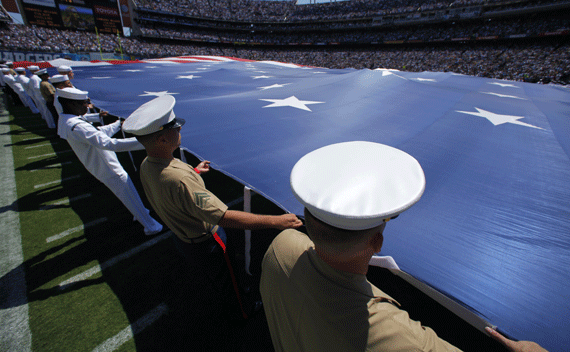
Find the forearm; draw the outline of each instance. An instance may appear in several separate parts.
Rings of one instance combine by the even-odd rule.
[[[278,216],[266,215],[254,214],[246,212],[231,210],[227,210],[223,217],[218,223],[218,225],[228,228],[247,229],[255,230],[256,229],[261,229],[272,228],[276,227],[277,221]]]
[[[294,214],[272,215],[263,215],[231,210],[227,210],[223,217],[217,224],[223,227],[254,230],[259,229],[273,228],[283,230],[289,228],[298,228],[303,224]]]

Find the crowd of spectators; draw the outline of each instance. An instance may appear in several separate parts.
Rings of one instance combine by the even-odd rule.
[[[100,50],[104,52],[114,52],[117,48],[116,36],[108,34],[100,34],[98,39],[96,34],[92,32],[69,30],[62,30],[51,28],[10,24],[0,29],[0,46],[10,50],[34,51],[53,52],[57,53],[64,52],[95,52]]]
[[[141,24],[142,36],[185,40],[199,40],[210,42],[255,43],[278,45],[287,45],[291,43],[382,43],[388,41],[422,41],[427,42],[452,40],[458,38],[506,37],[514,35],[536,36],[548,32],[559,32],[570,31],[570,19],[531,17],[501,20],[452,23],[448,22],[436,25],[399,27],[395,28],[361,29],[337,31],[277,31],[267,32],[250,30],[252,31],[208,30],[182,26],[159,24]]]
[[[567,19],[551,16],[544,18],[528,16],[507,20],[478,21],[452,23],[448,22],[433,25],[384,28],[373,30],[314,31],[310,32],[292,31],[261,32],[200,29],[177,25],[149,23],[142,27],[143,36],[118,39],[115,35],[86,32],[10,24],[0,28],[0,46],[3,50],[57,52],[123,52],[131,57],[145,58],[188,55],[220,55],[255,60],[271,60],[331,68],[386,68],[410,71],[447,71],[477,76],[548,83],[553,82],[570,84],[570,44],[567,39],[570,25]],[[342,45],[304,46],[290,46],[289,43],[378,43],[400,41],[411,43],[418,41],[439,43],[431,46],[396,45],[347,47]],[[546,32],[558,32],[567,36],[559,36],[560,41],[546,40],[536,36],[532,41],[496,41],[489,38],[523,35],[527,37]],[[239,45],[244,43],[285,44],[280,46]],[[482,37],[489,39],[485,41],[469,39]],[[463,41],[451,41],[462,37]],[[164,41],[169,38],[178,40]]]
[[[296,0],[282,1],[238,0],[190,0],[186,1],[168,0],[136,0],[135,3],[139,9],[179,14],[194,17],[239,21],[287,22],[355,19],[422,11],[449,9],[473,6],[488,6],[496,4],[502,9],[507,8],[516,8],[563,2],[567,0],[513,0],[509,1],[499,0],[388,0],[384,1],[370,0],[359,0],[343,1],[305,5],[296,5]]]

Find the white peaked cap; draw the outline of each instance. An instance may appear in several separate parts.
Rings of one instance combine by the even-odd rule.
[[[296,198],[318,219],[334,227],[349,230],[361,230],[373,228],[408,209],[420,199],[425,189],[425,177],[419,162],[408,154],[398,149],[382,144],[363,141],[353,141],[326,146],[311,152],[300,159],[292,169],[290,180],[292,190]]]
[[[18,67],[14,69],[16,70],[14,71],[19,72],[25,72],[25,68],[23,67]]]
[[[39,66],[33,65],[29,66],[28,65],[28,70],[39,70]]]
[[[57,71],[61,73],[62,72],[71,72],[72,70],[73,69],[69,66],[63,65],[58,67],[57,66]]]
[[[140,136],[151,134],[159,131],[165,128],[174,128],[182,126],[185,122],[184,120],[176,117],[173,111],[173,108],[176,102],[174,97],[170,95],[165,95],[156,98],[142,105],[137,109],[127,118],[122,127],[125,132]]]
[[[57,83],[64,82],[70,79],[68,77],[67,75],[55,75],[51,77],[50,76],[49,81],[52,83]]]
[[[59,97],[75,100],[84,100],[88,99],[88,92],[79,90],[80,89],[66,87],[68,88],[58,89],[60,88],[56,89],[57,92]]]
[[[6,67],[7,68],[3,68],[1,69],[2,71],[2,72],[6,73],[10,71],[10,69]]]

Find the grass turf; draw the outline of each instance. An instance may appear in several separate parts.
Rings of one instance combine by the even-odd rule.
[[[17,189],[17,204],[20,223],[33,351],[273,351],[265,317],[262,312],[245,323],[237,324],[219,317],[219,304],[199,295],[200,288],[194,287],[185,275],[183,260],[175,252],[170,238],[144,236],[141,225],[132,221],[132,215],[109,190],[86,171],[64,140],[59,139],[53,130],[48,130],[39,115],[31,115],[27,109],[10,105],[11,147],[13,152]],[[446,339],[466,351],[503,351],[503,348],[385,269],[372,268],[369,273],[370,280],[400,302],[412,318],[426,323]],[[258,286],[262,255],[278,231],[268,230],[253,232],[251,272],[254,276],[241,279],[253,288],[251,296],[259,300]],[[204,177],[207,186],[224,202],[230,202],[242,196],[243,186],[217,171],[213,170]],[[282,211],[264,198],[253,195],[252,212],[278,215]],[[119,157],[146,202],[135,171],[127,154],[120,152]],[[227,230],[229,238],[235,238],[235,248],[243,248],[243,231]],[[74,283],[61,287],[62,283],[78,275],[82,278]],[[137,166],[144,156],[144,152],[137,152],[133,155]],[[196,158],[186,154],[188,163],[197,165]],[[239,209],[244,205],[238,201],[231,209]],[[238,255],[238,262],[243,265],[243,255]],[[133,255],[126,255],[141,246]]]

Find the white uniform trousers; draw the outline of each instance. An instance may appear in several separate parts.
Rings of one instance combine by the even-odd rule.
[[[101,180],[100,181],[106,185],[121,201],[125,206],[133,215],[135,220],[139,222],[143,225],[145,233],[149,234],[155,232],[162,230],[162,225],[150,216],[149,211],[144,205],[131,179],[127,173],[124,170],[123,172]]]

